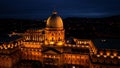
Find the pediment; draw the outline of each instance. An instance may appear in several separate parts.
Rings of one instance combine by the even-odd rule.
[[[61,54],[61,52],[55,49],[51,48],[45,50],[41,52],[44,52],[42,53],[53,54]]]

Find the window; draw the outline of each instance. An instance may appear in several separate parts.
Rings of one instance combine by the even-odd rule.
[[[60,37],[59,36],[58,41],[60,41]]]
[[[54,40],[52,36],[52,42]]]
[[[60,33],[59,34],[60,36]]]
[[[72,66],[72,68],[75,68],[75,66]]]
[[[53,36],[54,36],[53,32],[52,35]]]

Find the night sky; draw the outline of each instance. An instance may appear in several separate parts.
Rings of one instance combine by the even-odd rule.
[[[55,7],[61,17],[65,18],[68,17],[74,17],[72,16],[77,17],[102,17],[114,15],[120,15],[120,0],[0,0],[0,18],[20,18],[33,19],[46,18],[51,15],[51,13]]]

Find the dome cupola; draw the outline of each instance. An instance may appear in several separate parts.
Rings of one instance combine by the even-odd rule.
[[[63,28],[63,22],[60,16],[58,16],[56,11],[53,11],[51,16],[47,19],[47,22],[46,27],[49,28]]]

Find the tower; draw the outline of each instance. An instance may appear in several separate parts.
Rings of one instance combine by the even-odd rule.
[[[47,22],[45,30],[45,45],[48,46],[62,46],[64,42],[64,33],[63,22],[60,16],[58,16],[56,11],[53,11],[51,16],[47,19]]]

